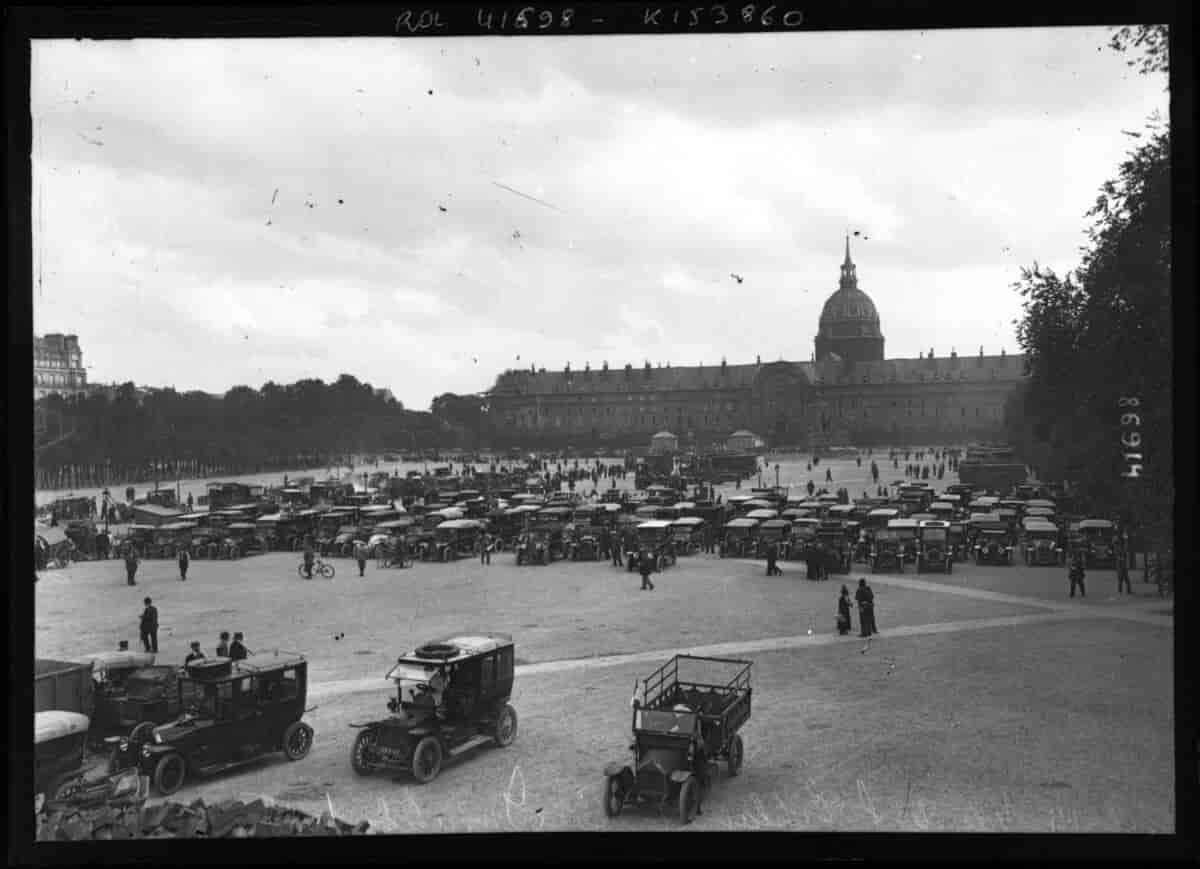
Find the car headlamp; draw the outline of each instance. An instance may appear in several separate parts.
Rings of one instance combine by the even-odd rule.
[[[153,732],[153,742],[157,744],[163,744],[163,739],[161,734],[157,732]]]
[[[148,758],[151,753],[149,745],[143,745],[141,751],[141,755]]]
[[[123,738],[119,743],[119,750],[123,752],[128,750],[129,746],[128,740]]]

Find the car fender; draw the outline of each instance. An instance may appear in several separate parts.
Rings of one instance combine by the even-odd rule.
[[[606,779],[615,776],[619,777],[621,785],[624,790],[629,790],[633,785],[635,781],[635,777],[633,772],[629,765],[618,761],[606,764],[604,768],[604,775]]]
[[[673,783],[682,785],[687,779],[691,778],[693,774],[691,771],[684,769],[673,770],[669,775],[669,780]]]

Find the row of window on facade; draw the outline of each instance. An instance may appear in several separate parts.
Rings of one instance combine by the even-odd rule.
[[[631,413],[626,410],[618,415],[620,423],[624,425],[637,425],[654,427],[659,425],[659,414]],[[941,419],[954,416],[951,408],[934,407],[932,414],[927,414],[927,408],[905,408],[906,418],[914,418],[914,409],[920,418],[931,416]],[[662,416],[662,424],[693,428],[698,418],[678,411],[673,418],[668,414]],[[539,428],[539,422],[532,413],[518,416],[506,416],[506,424],[520,428]],[[703,425],[708,426],[721,424],[732,425],[735,419],[735,413],[727,412],[723,414],[707,414],[700,418]],[[1003,414],[1002,407],[976,407],[973,415],[975,419],[1001,419]],[[542,417],[550,417],[541,422],[551,423],[556,427],[561,427],[564,421],[562,415],[551,415],[543,410]],[[959,418],[966,418],[970,416],[968,407],[959,407]],[[861,416],[864,420],[872,418],[871,409],[863,407]],[[885,410],[881,416],[894,420],[899,409],[891,413]],[[565,421],[570,425],[573,417],[579,417],[583,414],[569,414]],[[802,417],[803,413],[794,411],[791,416]],[[584,419],[578,419],[579,424],[585,424]],[[840,408],[837,415],[843,415]],[[597,421],[593,418],[592,425]]]
[[[952,380],[965,381],[969,380],[966,370],[960,370],[956,379],[949,371],[939,373],[905,371],[903,380],[915,382],[948,382]],[[552,388],[552,394],[568,394],[583,391],[611,391],[600,384],[598,389],[588,389],[583,385],[572,381],[564,384],[555,384]],[[868,374],[861,375],[860,382],[868,385],[873,383],[880,384],[886,383],[893,384],[901,380],[893,370],[886,378],[879,376],[873,377]],[[841,376],[834,381],[830,381],[830,385],[846,385],[854,382],[851,377]],[[520,395],[536,394],[537,390],[532,390],[527,386],[518,386],[517,391]],[[716,390],[722,387],[714,383],[697,386],[697,391],[703,389]],[[990,372],[990,380],[998,380],[998,372],[994,367]],[[814,385],[820,386],[826,384],[824,378],[818,377],[814,381]],[[653,385],[645,384],[639,388],[645,390],[653,389]],[[1005,361],[1001,360],[1000,365],[1004,365]]]
[[[41,372],[35,372],[34,377],[34,384],[37,386],[82,386],[84,382],[82,377],[76,373],[68,373],[64,374]]]
[[[35,368],[80,368],[80,358],[72,356],[65,359],[60,356],[34,356],[34,364]]]

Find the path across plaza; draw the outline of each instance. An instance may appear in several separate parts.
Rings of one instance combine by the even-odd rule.
[[[1173,617],[1161,613],[1164,603],[1160,600],[1139,601],[1112,607],[1091,605],[1076,600],[1054,601],[890,575],[872,575],[871,582],[877,585],[889,585],[927,592],[957,595],[980,600],[1040,608],[1047,612],[1016,616],[962,620],[895,627],[879,635],[879,640],[1096,618],[1110,618],[1157,626],[1171,626]],[[523,677],[660,661],[675,654],[720,657],[856,642],[860,637],[831,634],[803,634],[696,646],[545,661],[515,666],[516,675]],[[365,678],[314,683],[309,686],[309,698],[327,700],[337,697],[378,690],[383,680],[378,676]],[[870,650],[873,639],[867,642],[864,650]],[[758,562],[748,561],[744,563],[760,566]]]

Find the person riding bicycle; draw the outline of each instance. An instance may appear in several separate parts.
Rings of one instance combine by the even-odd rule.
[[[305,578],[312,579],[313,570],[315,559],[315,555],[312,544],[311,539],[306,539],[303,555],[303,561],[305,574]]]

